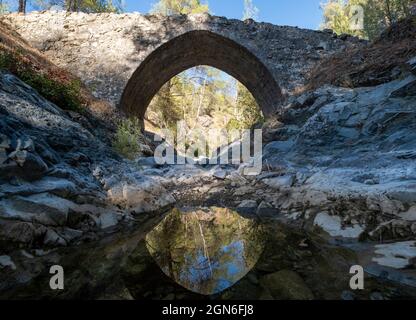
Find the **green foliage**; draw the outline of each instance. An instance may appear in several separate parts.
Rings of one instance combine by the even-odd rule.
[[[9,12],[9,8],[8,4],[3,1],[0,1],[0,14],[4,14]]]
[[[234,113],[235,117],[230,120],[227,124],[227,129],[230,130],[237,129],[239,130],[252,128],[255,124],[259,124],[264,122],[264,118],[257,103],[252,95],[240,82],[237,87],[238,91],[236,107]]]
[[[208,4],[204,4],[199,0],[161,0],[153,5],[152,12],[166,15],[183,14],[209,13],[209,9]]]
[[[123,11],[123,2],[120,0],[32,0],[32,6],[39,10],[47,10],[54,6],[57,6],[66,9],[67,11],[80,12],[92,13],[109,12],[119,12]]]
[[[187,133],[197,132],[202,120],[209,116],[213,121],[210,127],[222,128],[226,127],[239,129],[250,128],[262,118],[256,102],[250,93],[244,86],[240,85],[236,88],[236,82],[226,77],[217,69],[205,66],[198,66],[175,76],[162,87],[149,106],[147,114],[147,118],[157,125],[175,131],[178,120],[184,120],[187,127]],[[153,12],[167,15],[209,12],[208,5],[198,0],[161,0],[153,6]],[[258,10],[251,1],[245,1],[245,14],[247,18],[253,18],[257,15]],[[238,100],[234,97],[238,89]]]
[[[70,110],[78,112],[83,112],[83,107],[81,99],[81,84],[79,80],[73,80],[68,83],[59,82],[52,79],[46,75],[33,70],[22,62],[22,57],[20,53],[16,52],[15,54],[3,52],[0,52],[0,70],[6,70],[14,74],[36,90],[46,99],[54,103],[65,110]]]
[[[140,154],[142,150],[139,142],[144,140],[142,132],[142,128],[141,121],[135,117],[130,119],[124,119],[119,123],[113,143],[114,150],[126,158],[132,160]]]
[[[122,5],[120,1],[104,0],[66,0],[66,7],[68,11],[78,11],[90,13],[109,12],[118,12],[122,11]]]
[[[323,6],[324,21],[321,28],[328,28],[333,30],[338,34],[345,33],[372,40],[378,36],[385,28],[390,26],[397,21],[410,15],[410,9],[412,0],[328,0]],[[353,20],[358,17],[359,12],[355,10],[356,6],[361,6],[363,15],[363,25],[361,29],[354,28]]]

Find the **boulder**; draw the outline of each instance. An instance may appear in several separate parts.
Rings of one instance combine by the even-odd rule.
[[[108,211],[104,213],[99,216],[99,224],[102,230],[103,229],[104,229],[112,227],[118,224],[119,221],[116,213]]]
[[[273,178],[263,180],[263,182],[268,186],[276,189],[287,188],[291,188],[295,181],[295,176],[293,175],[283,175],[285,176],[281,176]]]
[[[280,212],[266,201],[262,201],[258,207],[257,210],[257,215],[261,217],[271,217],[275,216]]]
[[[40,241],[44,236],[47,230],[44,226],[26,222],[15,221],[9,220],[4,220],[0,219],[0,242],[8,244],[9,249],[11,244],[17,244],[15,245],[23,244],[26,246],[30,246]]]
[[[408,64],[412,73],[415,75],[416,75],[416,56],[412,58],[408,61]]]
[[[48,171],[48,167],[44,161],[36,154],[30,152],[26,150],[19,150],[13,152],[8,155],[8,158],[17,163],[19,165],[14,167],[16,169],[11,174],[19,176],[26,180],[31,181],[36,180],[40,178]]]
[[[5,255],[1,255],[0,258],[0,266],[1,268],[5,268],[7,267],[13,270],[16,270],[16,266],[14,262],[12,260],[10,256]]]
[[[241,202],[238,206],[238,208],[257,208],[257,205],[258,207],[257,201],[253,200],[245,200]]]
[[[160,210],[163,210],[173,205],[176,201],[174,198],[161,184],[154,180],[149,178],[136,183],[137,184],[124,184],[120,183],[109,190],[108,194],[111,201],[116,204],[122,205],[133,214],[138,214],[148,212],[156,212]]]
[[[41,194],[36,194],[28,197],[16,196],[0,201],[0,216],[1,218],[40,223],[47,226],[61,226],[66,225],[69,208],[76,205],[71,202],[62,198],[46,193]]]
[[[227,177],[227,171],[222,169],[218,169],[213,172],[213,177],[214,177],[218,179],[223,180]]]
[[[353,238],[358,238],[364,230],[359,224],[346,227],[343,227],[341,218],[338,216],[331,216],[326,212],[321,212],[316,216],[314,221],[314,225],[321,227],[321,228],[332,236],[336,237]]]
[[[310,289],[308,288],[302,278],[295,272],[288,270],[283,270],[281,271],[263,276],[260,280],[260,283],[263,288],[268,291],[275,300],[310,300],[314,299],[314,296]]]
[[[67,244],[66,240],[59,235],[58,233],[51,229],[48,229],[45,235],[44,241],[43,243],[48,246],[66,246]]]
[[[403,86],[392,92],[390,96],[394,98],[407,97],[415,97],[416,95],[416,79],[408,83]]]

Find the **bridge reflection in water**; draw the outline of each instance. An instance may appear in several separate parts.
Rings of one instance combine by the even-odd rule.
[[[181,211],[175,208],[166,216],[164,220],[149,233],[146,238],[146,243],[148,250],[165,274],[187,289],[200,294],[209,295],[221,292],[234,284],[248,273],[254,267],[262,252],[264,245],[262,238],[262,228],[255,220],[247,219],[230,209],[213,207],[205,209],[196,209]]]

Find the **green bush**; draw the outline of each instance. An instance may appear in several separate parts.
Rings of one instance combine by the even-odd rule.
[[[124,157],[128,159],[132,160],[136,157],[142,152],[139,141],[144,142],[144,138],[142,132],[142,125],[140,120],[136,118],[129,119],[123,119],[118,125],[114,140],[113,145],[114,150]]]
[[[82,112],[84,110],[81,98],[81,82],[78,80],[73,80],[68,83],[63,83],[56,81],[41,73],[33,70],[29,67],[22,63],[18,53],[15,54],[0,52],[0,70],[6,70],[14,74],[37,91],[46,99],[54,103],[64,110],[70,110],[78,112]]]

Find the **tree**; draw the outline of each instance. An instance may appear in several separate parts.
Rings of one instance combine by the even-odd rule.
[[[209,12],[208,4],[204,4],[199,0],[161,0],[152,6],[152,13],[157,13],[165,15],[184,14],[207,13]]]
[[[255,124],[263,122],[264,118],[256,101],[250,92],[245,86],[238,82],[237,87],[237,100],[235,105],[234,114],[234,118],[230,120],[227,126],[227,130],[236,129],[248,129],[252,128]]]
[[[55,6],[61,7],[61,8],[71,12],[84,12],[88,13],[111,12],[118,12],[122,11],[123,4],[122,0],[34,0],[34,6],[41,10],[47,10]]]
[[[8,3],[2,0],[0,0],[0,14],[3,14],[8,12],[9,10],[9,8]]]
[[[165,128],[173,129],[176,125],[177,121],[185,119],[188,111],[194,104],[194,100],[196,91],[193,81],[193,75],[184,73],[180,76],[176,76],[169,80],[160,90],[153,100],[149,112],[153,112],[156,117],[158,122]],[[161,0],[152,7],[152,13],[156,13],[166,15],[182,14],[203,13],[209,12],[208,4],[203,4],[200,0]]]
[[[257,20],[258,18],[259,13],[259,9],[253,4],[252,0],[244,0],[244,7],[243,16],[243,20],[250,19]]]
[[[345,33],[350,34],[371,40],[377,37],[383,30],[399,20],[411,15],[411,8],[413,0],[328,0],[323,6],[324,21],[321,28],[329,28],[338,34]],[[355,28],[355,19],[362,19],[362,28]]]
[[[121,11],[122,7],[121,1],[103,0],[66,0],[66,7],[68,11],[78,11],[90,13],[101,12],[117,12]]]
[[[25,0],[19,0],[18,7],[18,12],[21,13],[25,13],[26,11],[26,7],[27,1]]]

